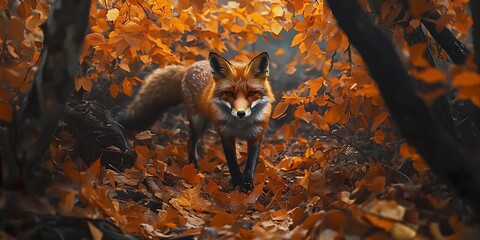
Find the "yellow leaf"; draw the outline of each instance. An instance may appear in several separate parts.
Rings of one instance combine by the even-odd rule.
[[[281,31],[283,28],[281,24],[277,22],[273,22],[271,26],[271,31],[276,35],[278,35]]]
[[[128,64],[124,62],[121,62],[119,65],[120,68],[128,72],[130,72],[130,69]]]
[[[263,25],[265,22],[265,18],[263,16],[256,12],[253,12],[251,15],[251,17],[254,23],[255,23],[259,25]]]
[[[305,40],[306,36],[306,35],[302,33],[297,33],[299,34],[295,35],[292,41],[291,46],[292,47],[299,44]]]
[[[271,11],[273,15],[273,17],[282,16],[283,14],[283,8],[278,4],[272,4]]]
[[[278,49],[275,53],[275,55],[283,55],[285,52],[286,51],[282,48]]]
[[[119,14],[119,10],[117,9],[112,9],[108,10],[107,16],[106,14],[108,20],[110,21],[114,21],[118,16]]]

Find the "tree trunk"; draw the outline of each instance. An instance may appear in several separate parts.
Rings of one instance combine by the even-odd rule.
[[[424,103],[415,93],[412,82],[395,51],[393,44],[375,27],[366,13],[362,11],[356,0],[327,0],[330,7],[338,23],[364,60],[370,71],[382,94],[394,120],[402,133],[409,143],[414,146],[436,174],[443,180],[474,208],[476,212],[480,214],[480,182],[479,167],[475,165],[470,157],[465,153],[464,149],[447,134],[432,117]]]
[[[57,0],[53,5],[46,23],[42,26],[44,33],[44,50],[42,54],[40,67],[31,85],[22,108],[16,115],[13,124],[14,128],[12,132],[16,146],[15,153],[20,165],[20,171],[24,181],[17,179],[30,190],[41,191],[42,187],[36,178],[38,171],[35,170],[51,141],[51,137],[65,108],[65,103],[73,87],[74,76],[77,70],[84,40],[88,27],[88,20],[91,1],[63,0]]]

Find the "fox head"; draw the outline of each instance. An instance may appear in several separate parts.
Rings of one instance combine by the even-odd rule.
[[[268,53],[264,52],[252,59],[248,64],[236,62],[233,64],[217,53],[211,52],[209,56],[209,60],[215,85],[213,92],[214,100],[222,115],[229,119],[232,118],[240,120],[251,119],[259,121],[264,120],[268,114],[265,109],[273,99],[273,97],[268,80],[269,74],[269,58]]]

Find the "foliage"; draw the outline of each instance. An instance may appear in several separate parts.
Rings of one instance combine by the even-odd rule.
[[[70,137],[55,139],[50,146],[49,159],[61,163],[61,170],[66,177],[80,184],[77,188],[54,186],[49,190],[60,199],[57,210],[59,214],[109,218],[129,233],[142,234],[146,237],[161,237],[206,232],[208,228],[216,229],[218,235],[251,238],[255,235],[262,238],[320,236],[345,235],[351,224],[359,225],[353,234],[361,235],[371,228],[380,229],[378,236],[411,237],[416,234],[441,239],[437,216],[431,212],[438,209],[442,221],[450,222],[456,234],[461,234],[463,227],[447,206],[450,197],[435,193],[436,188],[417,196],[421,184],[429,183],[428,168],[415,151],[400,139],[391,123],[386,107],[362,60],[337,26],[328,6],[321,1],[294,0],[214,1],[195,1],[151,0],[93,1],[90,16],[90,32],[86,37],[79,71],[75,81],[75,89],[90,92],[101,85],[97,81],[107,81],[112,98],[122,95],[132,96],[135,87],[143,83],[139,73],[151,67],[179,64],[188,65],[207,56],[210,51],[238,53],[236,60],[244,60],[256,54],[243,50],[260,40],[267,41],[283,37],[286,32],[295,32],[289,50],[279,49],[274,53],[280,57],[287,51],[295,51],[295,57],[281,70],[293,75],[300,67],[306,67],[311,78],[303,79],[297,89],[282,92],[272,118],[283,120],[286,115],[294,117],[267,139],[255,177],[256,188],[247,196],[229,188],[225,180],[225,161],[216,138],[208,134],[199,171],[185,163],[186,129],[182,124],[178,130],[157,129],[158,137],[152,145],[151,133],[141,133],[134,142],[138,156],[135,167],[123,173],[100,167],[100,160],[86,168],[76,159],[65,158],[65,151],[58,147],[70,141]],[[428,104],[452,89],[457,93],[455,101],[466,100],[480,107],[480,78],[470,57],[465,65],[452,65],[446,53],[429,36],[425,42],[407,46],[404,36],[421,27],[422,14],[436,10],[443,16],[435,22],[438,31],[446,27],[455,32],[459,39],[466,41],[473,20],[467,13],[468,1],[409,1],[409,10],[401,1],[385,0],[377,4],[361,0],[362,7],[371,14],[376,24],[389,34],[403,56],[411,76],[428,84],[437,84],[441,88],[421,95]],[[37,71],[43,44],[41,24],[47,19],[50,3],[44,0],[29,0],[18,2],[0,0],[0,119],[7,123],[12,121],[12,114]],[[144,194],[148,199],[163,202],[161,209],[151,211],[148,204],[119,198],[119,190],[130,190]],[[432,52],[438,67],[430,65],[424,56],[426,51]],[[416,173],[406,174],[402,172],[411,161]],[[362,141],[345,139],[346,135],[361,137]],[[368,145],[367,150],[357,148],[359,144]],[[341,130],[347,131],[341,137],[335,133]],[[374,151],[388,152],[379,157]],[[245,159],[245,152],[241,152],[240,162]],[[60,166],[48,166],[52,170]],[[161,181],[154,184],[152,178]]]

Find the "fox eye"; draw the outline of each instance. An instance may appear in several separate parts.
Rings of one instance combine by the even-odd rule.
[[[250,96],[255,96],[257,93],[257,91],[251,91],[247,94]]]
[[[229,97],[232,97],[233,96],[233,92],[229,91],[227,91],[223,93],[225,94],[225,95]]]

